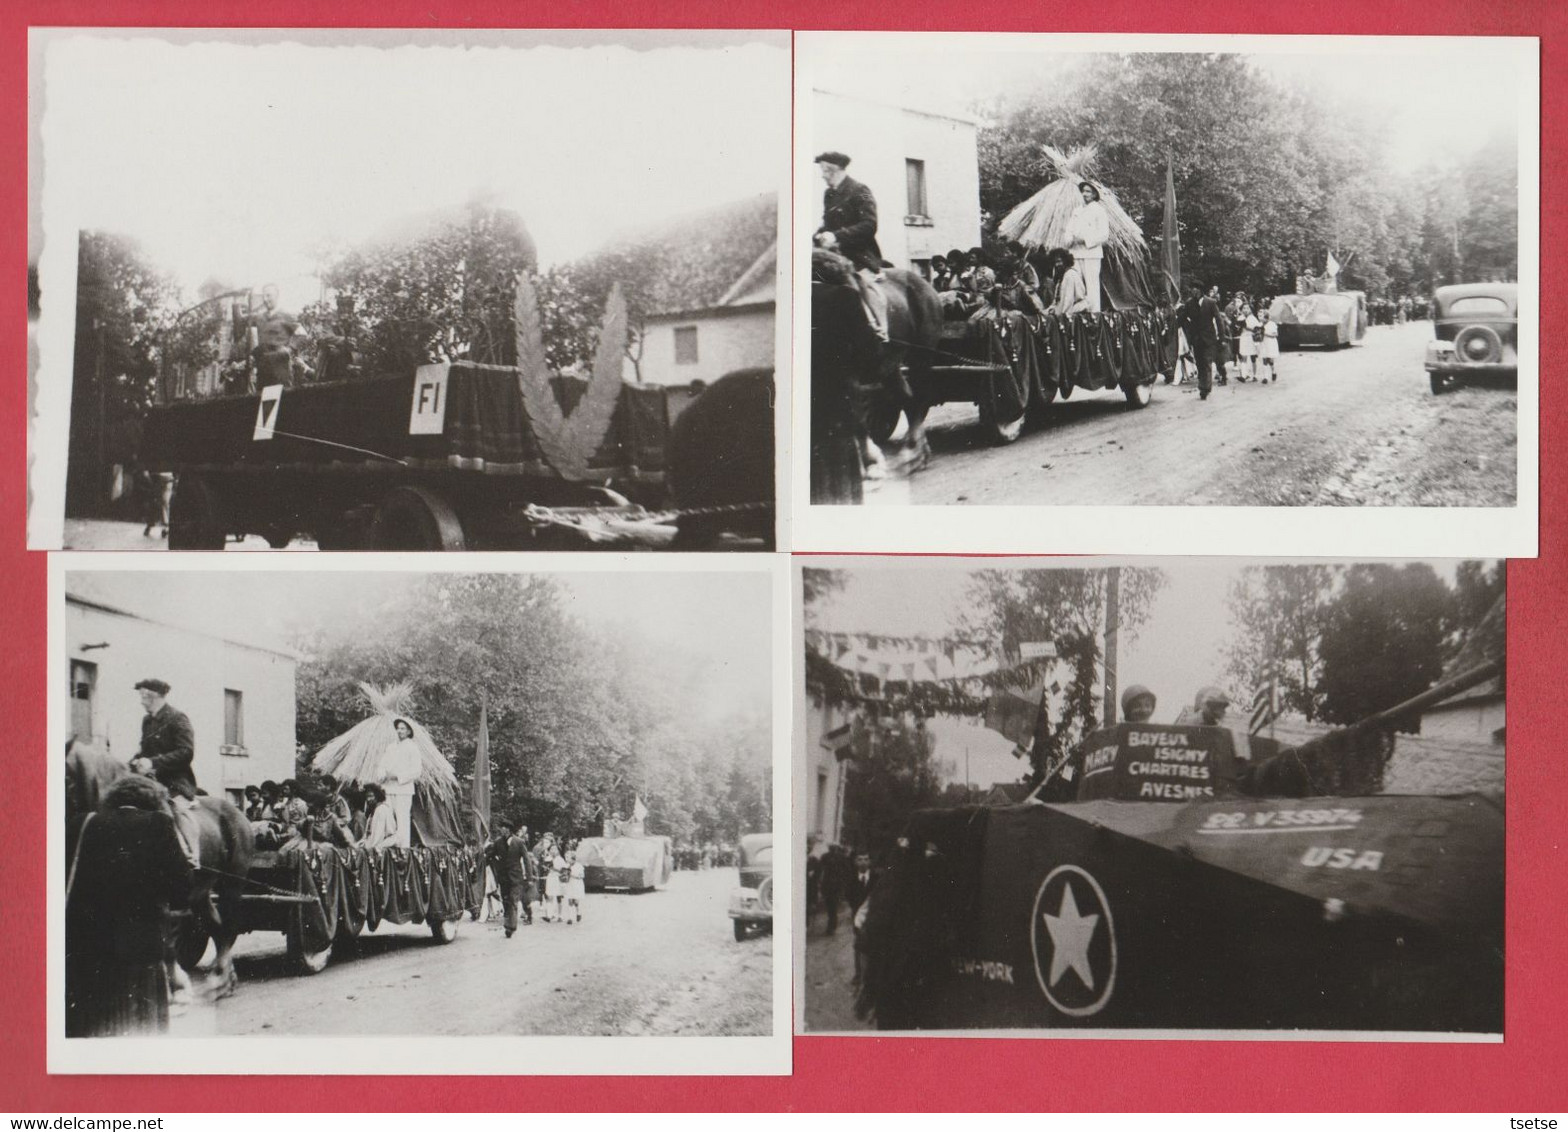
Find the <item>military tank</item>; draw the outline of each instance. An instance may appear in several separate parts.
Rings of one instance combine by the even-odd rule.
[[[1503,1007],[1503,811],[1501,795],[1397,796],[1380,793],[1383,768],[1393,748],[1389,729],[1402,718],[1499,674],[1490,663],[1376,716],[1291,750],[1252,736],[1250,752],[1224,727],[1123,723],[1093,732],[1025,804],[921,811],[912,817],[903,846],[869,900],[860,939],[868,967],[857,1009],[884,1029],[1296,1030],[1500,1033]]]

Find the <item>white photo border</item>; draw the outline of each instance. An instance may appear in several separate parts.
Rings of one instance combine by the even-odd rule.
[[[49,1074],[124,1074],[535,1075],[787,1075],[792,1072],[791,984],[792,924],[787,915],[775,915],[771,988],[771,1033],[763,1036],[569,1036],[375,1037],[307,1036],[195,1038],[160,1037],[66,1038],[64,1032],[64,844],[50,835],[46,855],[46,1063]],[[64,612],[67,573],[197,574],[210,572],[315,573],[525,573],[752,574],[768,576],[772,619],[772,781],[775,844],[791,844],[791,670],[778,654],[791,638],[788,560],[782,555],[461,554],[424,556],[327,554],[217,556],[192,553],[158,555],[85,552],[49,555],[47,620],[49,673],[64,673],[67,656]],[[69,706],[63,680],[49,679],[47,740],[51,767],[67,742]],[[64,828],[64,786],[61,774],[48,774],[47,829]],[[775,908],[791,900],[793,858],[785,853],[774,860]]]
[[[815,63],[819,51],[930,52],[934,68],[943,52],[956,47],[1013,52],[1152,52],[1462,54],[1455,66],[1474,67],[1476,50],[1491,51],[1519,77],[1519,285],[1523,301],[1518,330],[1517,491],[1512,507],[1313,507],[966,505],[871,506],[812,505],[809,491],[810,318],[795,317],[795,418],[798,435],[792,472],[793,550],[819,553],[1239,555],[1493,557],[1537,557],[1539,550],[1540,39],[1532,37],[1248,36],[1236,35],[892,32],[802,32],[795,38],[795,241],[792,245],[795,311],[810,312],[810,247],[802,238],[820,202],[820,184],[812,167]]]

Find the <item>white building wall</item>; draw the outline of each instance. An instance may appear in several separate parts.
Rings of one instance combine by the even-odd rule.
[[[92,727],[95,744],[126,763],[138,752],[143,714],[134,683],[155,676],[171,684],[169,702],[190,717],[195,737],[194,769],[198,785],[210,793],[293,776],[296,734],[296,663],[291,657],[156,623],[67,602],[65,616],[65,643],[68,662],[80,660],[97,666]],[[244,755],[223,755],[225,689],[242,692]],[[69,669],[56,678],[69,681]],[[85,649],[90,644],[108,646]]]
[[[957,247],[965,250],[980,243],[979,173],[975,122],[968,120],[887,105],[865,99],[818,90],[814,100],[814,152],[839,149],[852,159],[848,174],[871,187],[878,203],[878,241],[885,258],[901,268]],[[924,160],[929,226],[908,219],[907,159]],[[823,185],[818,180],[815,197],[806,212],[814,232],[821,224]]]
[[[656,318],[646,326],[641,363],[641,376],[644,383],[662,385],[688,385],[695,379],[710,384],[729,373],[747,368],[772,368],[775,360],[775,320],[773,307],[731,313],[718,309],[688,318]],[[697,333],[697,362],[689,364],[676,363],[675,329],[695,326]],[[635,379],[636,373],[629,360],[624,372],[627,379]]]
[[[839,842],[842,836],[843,805],[847,764],[821,745],[823,735],[845,723],[848,716],[827,706],[808,705],[807,722],[804,739],[807,770],[806,832],[809,837],[828,842]]]
[[[1494,734],[1505,726],[1505,702],[1499,698],[1495,700],[1473,701],[1428,710],[1422,714],[1420,735],[1424,738],[1450,739],[1482,743],[1494,743]]]

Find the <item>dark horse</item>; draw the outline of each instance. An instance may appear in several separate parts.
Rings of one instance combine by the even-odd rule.
[[[823,428],[842,440],[842,429],[853,429],[863,439],[886,444],[902,415],[909,423],[907,444],[919,455],[925,453],[924,419],[929,407],[914,393],[920,378],[935,362],[942,323],[940,303],[935,289],[918,273],[902,269],[886,269],[881,287],[888,300],[888,342],[880,342],[872,331],[861,307],[853,263],[838,254],[817,248],[813,253],[812,349],[813,431]],[[832,461],[828,450],[813,436],[814,453]]]
[[[774,376],[771,369],[750,369],[732,372],[714,382],[683,410],[671,428],[667,458],[668,482],[677,507],[690,512],[679,519],[676,546],[683,549],[719,548],[725,534],[753,540],[771,551],[775,539]]]
[[[240,810],[225,798],[199,795],[195,812],[198,829],[200,862],[188,903],[189,913],[178,932],[175,953],[183,972],[192,972],[203,956],[209,939],[217,946],[213,967],[217,998],[232,994],[237,982],[230,955],[241,929],[241,900],[255,847],[251,827]],[[114,781],[131,773],[124,765],[84,743],[73,743],[67,754],[66,861],[69,872],[83,825]],[[212,909],[216,906],[219,923],[213,923]]]

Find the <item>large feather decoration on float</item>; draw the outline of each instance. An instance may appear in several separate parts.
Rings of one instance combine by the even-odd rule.
[[[1097,153],[1094,145],[1086,145],[1067,154],[1047,144],[1043,149],[1045,161],[1055,178],[1033,195],[1010,211],[998,226],[999,235],[1028,246],[1047,249],[1068,247],[1068,226],[1083,203],[1078,185],[1085,180],[1096,187],[1108,217],[1110,234],[1106,247],[1107,254],[1133,262],[1142,262],[1148,248],[1140,227],[1123,209],[1115,193],[1093,176]]]
[[[605,438],[619,400],[629,324],[627,306],[618,284],[613,286],[607,298],[605,316],[598,336],[590,381],[570,414],[563,411],[554,389],[543,342],[543,327],[536,286],[525,273],[517,276],[514,317],[519,390],[535,436],[548,463],[564,478],[575,482],[591,478],[589,463]]]
[[[409,722],[423,767],[418,783],[441,797],[450,797],[456,793],[459,784],[452,766],[440,752],[429,733],[410,713],[412,702],[412,685],[404,681],[381,688],[361,681],[358,686],[373,714],[320,748],[312,760],[312,766],[318,773],[331,774],[341,782],[358,784],[380,782],[384,777],[384,756],[398,740],[394,722],[400,718]]]

